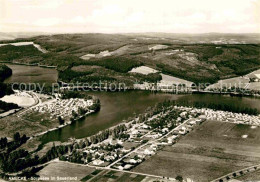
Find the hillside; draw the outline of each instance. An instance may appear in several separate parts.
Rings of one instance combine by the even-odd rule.
[[[28,38],[33,37],[38,35],[42,35],[44,33],[40,32],[29,32],[31,33],[27,32],[7,32],[9,33],[4,32],[0,32],[0,41],[7,40],[14,40],[20,38]]]
[[[85,81],[93,79],[98,79],[122,82],[123,81],[132,83],[135,80],[143,80],[142,75],[138,74],[128,73],[133,67],[144,65],[158,70],[164,73],[191,81],[197,83],[205,82],[214,83],[221,79],[244,75],[260,68],[260,41],[259,34],[211,34],[193,35],[171,34],[161,34],[149,33],[147,34],[67,34],[40,36],[28,39],[19,39],[19,41],[32,41],[47,50],[49,52],[44,54],[29,46],[22,46],[25,48],[19,48],[15,46],[4,46],[0,47],[0,61],[11,61],[31,63],[38,63],[48,65],[57,65],[60,72],[60,78],[64,79],[64,70],[66,74],[66,81],[70,81],[69,77],[74,80],[78,80]],[[84,65],[84,70],[76,70],[79,65]],[[3,54],[8,50],[9,54]]]

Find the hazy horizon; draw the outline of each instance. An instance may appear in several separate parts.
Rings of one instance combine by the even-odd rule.
[[[221,32],[213,32],[195,33],[190,33],[172,32],[114,32],[110,33],[102,32],[44,32],[30,31],[20,32],[16,31],[12,32],[13,31],[6,32],[0,31],[0,33],[10,34],[14,33],[18,33],[22,34],[26,33],[39,34],[157,34],[178,34],[195,35],[212,34],[245,34],[259,34],[260,36],[260,33],[254,32],[246,32],[242,33],[226,32],[225,33]]]
[[[15,32],[38,32],[51,34],[64,33],[162,33],[182,33],[189,34],[222,33],[260,33],[260,0],[214,0],[210,1],[206,0],[184,0],[180,1],[176,0],[156,0],[152,1],[144,0],[127,0],[125,1],[113,0],[22,0],[0,0],[0,32],[4,32],[8,33]]]

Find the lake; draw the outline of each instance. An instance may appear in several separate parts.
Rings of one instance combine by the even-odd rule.
[[[90,136],[100,131],[108,128],[119,123],[123,120],[129,117],[133,116],[134,113],[138,114],[144,112],[148,106],[154,106],[157,102],[162,102],[167,99],[174,100],[184,100],[205,101],[215,103],[236,104],[234,105],[256,108],[260,111],[260,100],[256,98],[248,98],[234,97],[222,95],[206,94],[179,95],[159,93],[155,94],[148,91],[128,91],[126,92],[91,92],[88,94],[97,96],[101,102],[101,110],[97,113],[87,116],[85,119],[78,121],[71,125],[65,127],[61,129],[50,132],[44,135],[42,138],[43,143],[57,140],[62,141],[66,141],[69,137],[81,138],[85,137]]]
[[[252,108],[257,108],[260,112],[260,99],[251,97],[233,97],[226,95],[203,94],[173,95],[175,94],[159,93],[155,94],[148,91],[128,91],[124,92],[89,92],[89,95],[95,95],[101,100],[101,110],[98,112],[88,116],[86,118],[76,122],[61,129],[50,132],[42,136],[42,142],[45,143],[52,141],[66,141],[69,137],[81,138],[89,136],[119,123],[123,120],[136,114],[143,113],[148,107],[152,107],[157,103],[162,102],[165,100],[182,100],[205,101],[209,103],[220,103]],[[38,83],[56,83],[58,76],[57,70],[53,69],[34,66],[7,64],[13,71],[13,75],[4,81],[9,83],[13,82]]]
[[[11,68],[13,73],[11,77],[8,78],[3,82],[8,83],[16,83],[14,82],[21,83],[38,83],[42,84],[45,83],[47,84],[56,83],[58,78],[58,73],[56,69],[39,67],[37,66],[31,66],[12,64],[6,64],[7,66]]]

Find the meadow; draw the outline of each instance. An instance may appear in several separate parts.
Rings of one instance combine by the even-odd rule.
[[[180,175],[186,178],[190,178],[196,181],[209,181],[231,172],[260,163],[260,149],[259,145],[260,129],[259,127],[253,127],[245,125],[239,125],[214,121],[207,121],[187,135],[174,145],[165,147],[155,155],[132,170],[135,171],[165,176],[174,177]]]

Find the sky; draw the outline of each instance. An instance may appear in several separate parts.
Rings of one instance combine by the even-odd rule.
[[[260,0],[0,0],[0,32],[33,32],[78,33],[89,33],[93,32],[104,33],[126,33],[149,32],[189,33],[206,33],[210,32],[229,33],[260,33]]]

